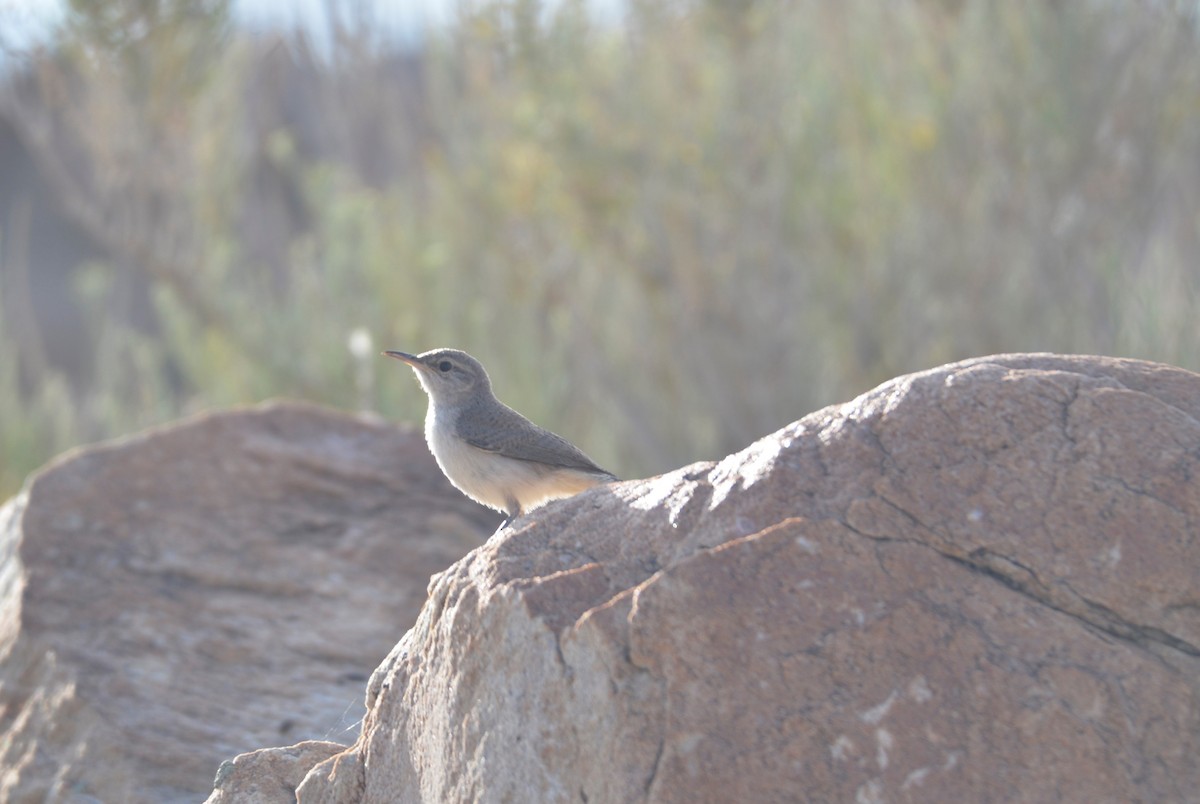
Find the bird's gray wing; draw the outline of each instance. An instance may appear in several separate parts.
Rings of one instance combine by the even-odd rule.
[[[513,459],[562,467],[612,477],[611,473],[599,467],[579,449],[563,438],[534,424],[507,406],[499,405],[488,412],[486,416],[464,415],[459,417],[456,428],[458,435],[471,446]]]

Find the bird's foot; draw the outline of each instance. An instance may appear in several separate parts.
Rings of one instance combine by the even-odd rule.
[[[523,511],[508,509],[506,518],[498,525],[496,532],[498,533],[509,527],[512,524],[522,515]]]

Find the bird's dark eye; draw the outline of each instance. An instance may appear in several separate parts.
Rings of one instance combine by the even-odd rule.
[[[446,372],[450,371],[452,367],[452,362],[445,360],[439,363],[438,367],[441,372]]]

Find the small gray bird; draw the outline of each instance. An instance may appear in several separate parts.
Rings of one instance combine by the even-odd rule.
[[[615,476],[599,467],[574,445],[555,434],[536,425],[495,398],[487,372],[477,360],[461,350],[437,349],[414,355],[397,351],[383,352],[410,365],[430,400],[424,427],[427,443],[444,474],[456,488],[477,502],[508,514],[501,528],[521,514],[549,500],[571,496],[596,485],[617,480]]]

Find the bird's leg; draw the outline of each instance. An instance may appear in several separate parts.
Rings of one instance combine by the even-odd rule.
[[[506,498],[505,511],[507,516],[500,525],[497,530],[498,531],[505,529],[522,513],[519,501],[512,497]]]

